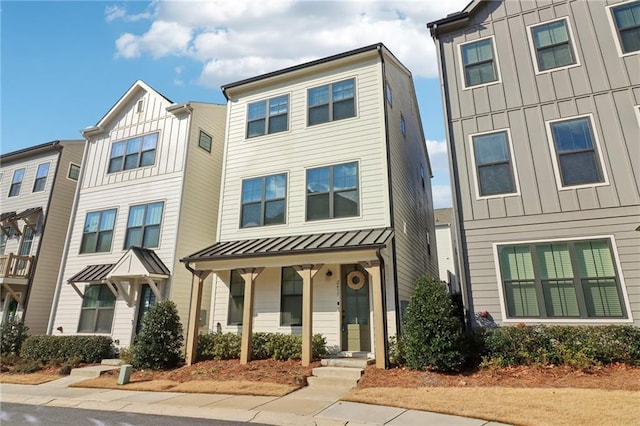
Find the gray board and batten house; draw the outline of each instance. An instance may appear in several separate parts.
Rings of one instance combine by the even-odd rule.
[[[474,324],[480,312],[498,324],[640,324],[640,1],[475,1],[461,11],[427,25],[436,44],[442,86],[454,198],[454,212],[458,225],[458,251],[461,255],[460,279],[469,321]]]

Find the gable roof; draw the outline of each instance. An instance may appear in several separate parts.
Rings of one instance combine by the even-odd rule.
[[[107,279],[116,278],[139,277],[168,278],[171,272],[153,250],[136,247],[131,247],[120,259],[117,263],[93,265],[89,265],[77,273],[67,280],[69,283],[86,282],[102,282]]]
[[[466,25],[470,17],[476,9],[484,0],[471,0],[462,11],[451,13],[446,16],[446,17],[427,23],[427,27],[430,31],[432,37],[437,38],[441,31],[448,31]]]

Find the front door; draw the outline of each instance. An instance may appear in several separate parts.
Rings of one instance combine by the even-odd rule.
[[[156,304],[156,297],[151,288],[148,284],[142,284],[140,291],[138,314],[136,325],[136,335],[140,332],[142,325],[141,321],[144,315],[150,308],[152,306]]]
[[[370,327],[369,322],[370,316],[369,293],[369,284],[366,271],[358,265],[343,265],[342,270],[342,322],[341,326],[342,334],[342,350],[353,352],[369,352],[371,348],[370,339]]]

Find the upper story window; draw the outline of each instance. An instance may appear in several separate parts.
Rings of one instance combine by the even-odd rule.
[[[303,285],[303,278],[291,267],[282,268],[281,293],[281,320],[280,324],[284,326],[302,326],[302,307]]]
[[[346,80],[309,89],[308,92],[308,125],[312,125],[353,117],[355,116],[355,78]]]
[[[467,88],[475,86],[484,85],[499,81],[499,77],[493,37],[489,37],[483,39],[463,44],[460,45],[461,64],[463,68],[464,82],[464,87]]]
[[[33,191],[31,192],[36,192],[43,191],[45,188],[48,173],[50,167],[50,163],[43,163],[38,166],[34,183]]]
[[[386,99],[390,107],[393,103],[392,90],[390,84],[387,82],[385,82],[385,93]]]
[[[21,185],[24,177],[25,169],[21,168],[14,171],[12,180],[8,197],[18,196],[20,192]]]
[[[156,202],[148,204],[135,206],[130,208],[124,249],[126,249],[132,246],[147,248],[155,248],[159,246],[160,232],[160,227],[163,211],[164,202]]]
[[[590,117],[582,117],[565,120],[559,120],[548,123],[550,136],[553,141],[554,157],[554,165],[559,176],[560,187],[568,187],[587,184],[601,183],[605,181],[602,162],[597,147]]]
[[[420,163],[419,170],[419,175],[421,183],[421,188],[422,186],[423,192],[426,188],[425,177],[425,170],[423,165],[421,164]]]
[[[287,174],[274,175],[243,180],[242,189],[241,228],[285,223],[286,198]]]
[[[72,163],[70,163],[67,177],[72,180],[76,181],[79,179],[80,171],[80,166],[76,164]]]
[[[530,36],[535,58],[535,63],[537,72],[544,72],[559,68],[566,67],[577,64],[577,58],[570,31],[568,20],[565,18],[559,20],[530,27]]]
[[[289,94],[265,100],[248,104],[247,123],[247,138],[249,138],[288,130]]]
[[[6,246],[11,232],[11,228],[9,227],[4,227],[0,232],[0,255],[4,255],[5,253]]]
[[[112,243],[116,214],[116,208],[102,211],[88,213],[85,220],[80,250],[80,253],[110,252]]]
[[[633,1],[611,7],[611,11],[620,50],[622,54],[627,54],[640,51],[640,1]]]
[[[200,131],[199,138],[199,147],[210,153],[211,153],[212,147],[212,137],[203,131]]]
[[[155,161],[158,133],[153,133],[147,135],[113,143],[110,156],[108,173],[123,171],[153,165]]]
[[[476,135],[472,135],[472,147],[477,179],[478,197],[485,197],[503,194],[511,194],[517,192],[513,162],[510,147],[509,135],[507,131],[498,132]]]
[[[242,325],[243,321],[244,293],[245,282],[237,270],[232,270],[230,275],[229,294],[228,325]]]
[[[359,212],[359,203],[358,166],[357,162],[317,168],[307,170],[307,195],[306,220],[312,220],[357,216]]]
[[[406,130],[406,122],[403,115],[401,115],[400,124],[401,132],[403,136],[404,137],[406,138],[407,131]]]
[[[625,318],[627,314],[624,306],[618,270],[615,265],[610,239],[594,239],[590,240],[545,242],[497,246],[497,253],[500,266],[501,280],[507,318]]]

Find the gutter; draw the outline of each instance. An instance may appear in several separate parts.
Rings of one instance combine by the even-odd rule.
[[[384,260],[381,254],[381,249],[376,249],[376,256],[380,263],[380,275],[381,279],[380,283],[381,287],[382,297],[383,313],[382,311],[383,327],[383,331],[384,337],[383,341],[385,357],[385,369],[388,369],[390,365],[389,361],[388,344],[389,337],[388,334],[387,312],[386,287],[386,276],[385,265]],[[398,309],[396,309],[396,315],[398,315]]]

